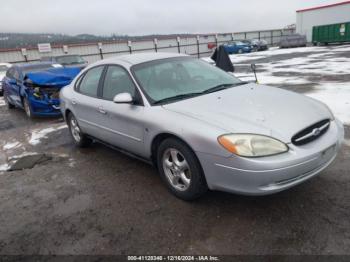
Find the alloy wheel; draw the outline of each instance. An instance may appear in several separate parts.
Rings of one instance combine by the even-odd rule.
[[[173,148],[169,148],[164,152],[162,160],[163,164],[163,169],[166,176],[172,187],[180,191],[186,191],[189,187],[191,183],[191,171],[189,165],[187,161],[181,152]]]
[[[76,142],[79,143],[81,139],[81,132],[77,122],[75,118],[73,117],[71,117],[70,124],[70,130],[73,137]]]
[[[24,99],[23,103],[24,107],[24,109],[28,117],[31,118],[32,115],[30,107],[28,102],[27,99]]]

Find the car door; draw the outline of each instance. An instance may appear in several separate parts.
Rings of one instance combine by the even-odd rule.
[[[72,109],[73,113],[77,119],[80,127],[83,133],[93,136],[97,138],[102,139],[104,135],[99,126],[99,119],[101,114],[98,110],[99,101],[98,94],[98,88],[101,83],[102,77],[104,70],[104,66],[98,66],[90,69],[81,76],[76,83],[73,94],[71,99]]]
[[[107,132],[105,139],[108,143],[124,149],[136,154],[142,155],[144,149],[143,145],[144,133],[144,124],[143,120],[144,108],[140,95],[128,72],[120,66],[115,65],[111,65],[107,67],[100,95],[102,99],[101,99],[99,104],[100,120],[101,127]],[[134,100],[133,103],[118,104],[113,102],[113,98],[119,93],[130,93]]]
[[[21,85],[22,85],[21,73],[18,68],[11,68],[9,72],[9,78],[7,83],[8,87],[8,94],[10,102],[15,105],[19,107],[23,107],[20,94]]]

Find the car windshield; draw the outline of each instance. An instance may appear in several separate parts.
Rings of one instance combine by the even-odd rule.
[[[64,56],[60,57],[56,57],[57,64],[58,63],[64,65],[81,64],[85,63],[85,61],[82,57],[78,56]]]
[[[158,104],[164,102],[170,102],[184,99],[190,97],[218,91],[223,89],[230,88],[234,86],[244,84],[244,83],[232,75],[220,69],[201,60],[188,57],[176,58],[164,59],[145,63],[133,66],[132,70],[135,77],[141,87],[152,104]]]

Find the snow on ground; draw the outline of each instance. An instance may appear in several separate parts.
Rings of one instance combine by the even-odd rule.
[[[346,85],[342,83],[322,83],[310,92],[306,93],[306,95],[321,101],[325,103],[330,107],[333,112],[335,116],[345,123],[350,125],[350,82]]]
[[[20,147],[22,144],[20,142],[16,141],[12,142],[10,142],[6,143],[3,147],[3,150],[8,150]]]
[[[65,125],[58,125],[60,126],[51,127],[39,130],[33,130],[31,134],[31,136],[28,142],[28,143],[32,145],[36,145],[40,143],[42,138],[47,138],[47,135],[51,133],[62,129],[67,128],[67,126]]]
[[[9,157],[9,160],[16,160],[26,156],[30,156],[38,154],[39,153],[31,152],[24,152],[18,155],[16,155]]]
[[[280,49],[277,47],[273,47],[266,51],[255,52],[244,54],[236,54],[230,55],[230,57],[233,63],[239,63],[243,61],[249,61],[254,59],[258,59],[267,58],[272,56],[283,55],[287,55],[301,53],[314,53],[314,58],[317,58],[319,54],[320,56],[327,55],[333,55],[334,53],[341,52],[350,51],[350,46],[342,46],[340,47],[331,47],[333,48],[325,47],[302,47],[296,48]]]
[[[3,97],[0,97],[0,106],[5,106],[6,105]]]
[[[7,171],[9,169],[9,165],[7,164],[3,164],[1,165],[0,166],[0,172]]]
[[[280,86],[287,85],[309,85],[315,89],[305,94],[323,102],[328,105],[337,117],[346,124],[350,124],[350,81],[341,81],[345,76],[350,74],[350,58],[338,56],[342,52],[350,52],[350,45],[345,45],[334,47],[310,47],[283,49],[271,48],[269,50],[255,53],[231,55],[230,58],[234,64],[245,62],[249,63],[262,58],[268,58],[272,62],[257,63],[258,72],[257,76],[260,84],[271,84]],[[236,73],[235,75],[247,81],[255,79],[250,71],[246,73]],[[324,80],[316,81],[312,80],[312,76],[327,78],[332,76],[332,82]],[[293,58],[283,57],[277,57],[274,60],[274,56],[281,55],[289,55],[297,54]],[[206,59],[207,62],[212,59]],[[337,81],[337,75],[340,79]]]

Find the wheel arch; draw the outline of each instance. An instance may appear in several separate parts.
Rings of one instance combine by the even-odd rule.
[[[190,148],[193,153],[199,162],[197,155],[196,156],[195,152],[189,143],[179,136],[168,132],[158,133],[152,140],[151,145],[151,160],[154,166],[157,167],[157,150],[160,144],[165,140],[169,138],[173,138],[178,140],[180,141]]]
[[[68,119],[68,115],[73,112],[68,108],[65,110],[64,117],[64,118],[67,123]]]

